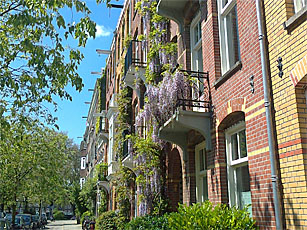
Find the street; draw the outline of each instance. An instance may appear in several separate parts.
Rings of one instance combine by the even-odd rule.
[[[81,230],[81,226],[80,224],[78,225],[76,220],[59,220],[57,221],[49,222],[47,226],[46,225],[46,229],[59,230]]]

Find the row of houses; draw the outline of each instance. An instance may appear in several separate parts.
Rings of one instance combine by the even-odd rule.
[[[147,139],[149,134],[157,135],[157,141],[165,141],[161,150],[164,154],[162,175],[165,179],[164,189],[170,205],[170,210],[175,210],[179,202],[187,205],[208,200],[214,203],[224,203],[242,208],[246,205],[251,205],[247,208],[261,229],[307,229],[307,223],[307,82],[307,0],[301,0],[170,0],[148,1],[125,0],[109,51],[100,51],[107,55],[107,62],[102,71],[102,77],[97,80],[89,110],[84,138],[81,144],[81,184],[89,177],[93,176],[95,165],[104,162],[108,165],[106,179],[97,181],[98,188],[97,203],[99,207],[99,191],[105,191],[108,195],[108,210],[116,210],[118,206],[116,200],[116,183],[113,183],[116,173],[122,167],[128,168],[136,176],[141,173],[136,170],[136,154],[127,134],[132,134]],[[165,97],[165,105],[158,100],[155,109],[161,111],[170,109],[160,121],[156,112],[151,109],[152,120],[141,115],[149,104],[156,103],[150,100],[154,88],[160,88],[159,100]],[[127,90],[129,97],[126,107],[129,119],[124,130],[120,129],[119,113],[121,113],[119,96],[123,90]],[[139,200],[141,188],[135,184],[130,185],[134,196],[130,201],[131,209],[130,214],[131,218],[143,214]],[[169,75],[171,80],[189,79],[189,84],[182,88],[178,82],[171,85],[164,84],[164,80]],[[123,137],[120,149],[115,136],[120,132]],[[159,126],[149,131],[154,119]],[[176,49],[166,50],[167,44],[174,44]],[[168,20],[157,21],[156,15],[162,16]],[[176,100],[172,102],[174,89]],[[149,10],[154,7],[155,13]],[[187,89],[187,93],[179,92]],[[161,49],[153,51],[157,47]]]

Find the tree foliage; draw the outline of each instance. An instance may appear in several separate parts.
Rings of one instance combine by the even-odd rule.
[[[28,201],[34,203],[45,203],[49,204],[54,201],[56,194],[63,193],[66,181],[65,174],[65,167],[68,161],[67,148],[67,141],[68,137],[63,133],[59,133],[49,128],[44,126],[36,120],[29,118],[17,116],[19,117],[7,117],[7,126],[0,126],[0,196],[1,198],[0,203],[13,208],[13,212],[18,201],[23,201],[26,197]]]
[[[14,111],[20,108],[26,109],[31,112],[43,112],[42,102],[48,102],[57,105],[53,99],[54,94],[60,98],[73,100],[64,87],[69,84],[79,91],[83,88],[82,79],[77,71],[83,56],[80,50],[65,45],[65,41],[71,39],[77,39],[79,48],[85,45],[89,37],[95,37],[96,27],[95,23],[89,17],[90,11],[83,1],[75,0],[1,0],[0,5],[0,105],[0,117],[6,114],[12,110]],[[71,11],[72,18],[68,22],[61,13],[64,11]],[[49,121],[53,119],[49,116]]]
[[[97,178],[93,177],[94,178],[88,178],[84,184],[83,183],[82,189],[79,195],[79,200],[82,206],[87,208],[86,209],[91,213],[94,214],[95,212],[96,203],[97,187]]]

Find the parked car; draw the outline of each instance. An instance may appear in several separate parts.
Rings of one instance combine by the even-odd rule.
[[[0,230],[8,230],[10,225],[8,220],[4,218],[0,218]]]
[[[19,214],[15,216],[18,217],[19,217],[23,219],[23,225],[25,229],[32,229],[32,221],[31,214]]]
[[[32,215],[32,229],[36,229],[40,228],[41,225],[39,219],[39,215]]]
[[[43,225],[47,225],[47,217],[45,213],[42,213],[41,218],[41,222],[42,220]]]
[[[25,229],[24,222],[23,218],[20,216],[16,215],[15,218],[15,222],[16,223],[12,224],[12,214],[7,214],[5,217],[6,221],[8,222],[9,228],[10,229]]]

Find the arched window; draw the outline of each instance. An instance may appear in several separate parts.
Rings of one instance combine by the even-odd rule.
[[[246,205],[252,204],[251,199],[250,181],[250,177],[248,163],[248,158],[246,141],[246,137],[245,122],[241,122],[226,130],[226,146],[227,162],[228,184],[229,202],[231,206],[236,206],[242,208]],[[252,213],[251,206],[249,208],[250,213]]]

